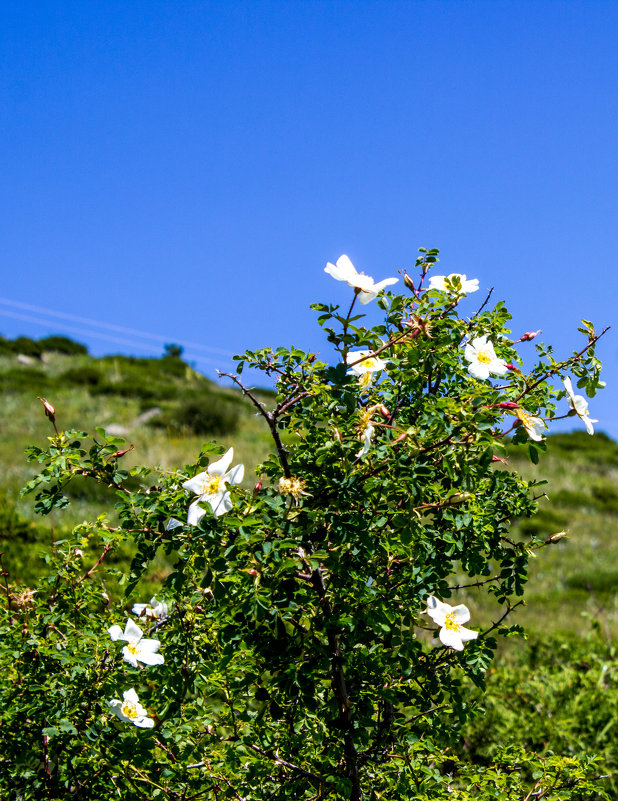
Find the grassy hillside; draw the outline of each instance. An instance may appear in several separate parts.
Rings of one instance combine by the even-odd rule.
[[[118,356],[92,358],[83,347],[59,338],[38,342],[22,338],[12,342],[0,339],[0,546],[13,581],[31,582],[44,566],[39,557],[65,529],[102,512],[113,513],[114,497],[104,489],[74,483],[71,506],[45,519],[33,517],[31,496],[21,499],[18,493],[35,470],[23,457],[25,446],[44,443],[51,430],[36,395],[46,396],[55,405],[59,427],[93,431],[97,424],[124,436],[135,448],[125,458],[128,465],[142,463],[169,468],[186,463],[200,451],[201,444],[212,439],[235,448],[236,461],[245,462],[247,487],[255,481],[252,467],[262,460],[270,447],[268,433],[250,405],[236,391],[217,386],[174,355],[152,360]],[[526,477],[548,480],[537,517],[514,522],[513,536],[527,538],[532,532],[547,536],[566,529],[569,538],[547,548],[533,560],[526,607],[518,610],[516,620],[535,632],[589,632],[591,618],[597,619],[605,633],[618,634],[618,445],[602,434],[590,437],[584,431],[549,437],[548,451],[537,467],[528,462],[524,449],[513,448],[505,469],[521,470]],[[495,618],[498,609],[479,606],[474,590],[467,590],[459,598],[471,607],[473,624],[479,628]],[[153,584],[163,579],[168,567],[162,560],[151,574]]]

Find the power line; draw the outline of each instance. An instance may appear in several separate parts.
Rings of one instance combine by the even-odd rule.
[[[231,357],[233,352],[188,341],[178,340],[172,337],[167,337],[98,321],[83,317],[53,310],[0,297],[0,303],[16,308],[58,318],[85,324],[156,341],[164,344],[174,342],[182,346],[216,354]]]
[[[134,349],[136,348],[140,350],[152,353],[154,347],[146,343],[142,343],[117,337],[102,333],[87,330],[64,324],[62,324],[62,330],[85,337],[93,337],[125,346]],[[9,317],[44,326],[50,326],[50,321],[8,310],[0,309],[0,315]],[[183,354],[184,358],[201,363],[221,366],[221,361],[216,361],[198,354],[187,353]],[[228,357],[223,361],[229,361]]]

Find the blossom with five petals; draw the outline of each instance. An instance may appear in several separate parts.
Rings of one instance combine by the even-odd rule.
[[[168,609],[167,604],[163,601],[158,602],[154,596],[151,599],[149,604],[134,604],[131,611],[136,615],[148,621],[155,621],[166,617],[168,613]]]
[[[389,278],[377,283],[374,282],[373,278],[357,271],[348,256],[344,254],[337,260],[336,265],[328,262],[324,271],[339,281],[344,281],[357,290],[360,303],[364,305],[368,303],[372,300],[387,286],[397,283],[399,279],[395,278]]]
[[[153,719],[149,718],[147,711],[139,702],[138,697],[134,689],[132,688],[123,693],[123,700],[115,699],[107,702],[116,716],[121,720],[132,723],[136,726],[142,728],[153,728],[155,724]]]
[[[575,414],[582,419],[586,427],[588,434],[593,435],[594,431],[593,423],[599,422],[598,420],[589,418],[588,404],[585,398],[581,395],[575,395],[572,386],[571,378],[567,377],[563,382],[568,396],[571,407]]]
[[[468,608],[463,604],[452,606],[439,600],[433,596],[428,596],[427,601],[427,608],[426,612],[440,628],[439,639],[446,646],[451,647],[459,651],[463,650],[464,642],[478,638],[478,632],[465,628],[462,624],[470,620],[470,614]]]
[[[164,657],[160,654],[156,653],[160,647],[160,641],[153,639],[144,639],[142,630],[133,621],[129,619],[126,624],[124,633],[118,624],[111,626],[108,630],[109,635],[113,641],[122,640],[126,641],[127,645],[122,648],[123,658],[134,667],[138,667],[138,661],[150,666],[164,663]]]
[[[515,412],[516,416],[518,417],[530,438],[535,441],[541,441],[547,428],[546,424],[540,417],[533,415],[518,407]]]
[[[375,372],[386,369],[386,364],[382,359],[370,355],[372,352],[368,350],[349,351],[346,356],[346,362],[350,367],[349,373],[359,376],[359,384],[364,388],[371,384]]]
[[[227,472],[233,458],[233,448],[230,448],[221,459],[209,465],[206,471],[200,473],[182,484],[183,488],[187,489],[199,496],[190,506],[188,512],[188,525],[197,525],[204,515],[206,511],[198,505],[205,501],[210,505],[214,515],[218,517],[232,509],[232,504],[230,494],[226,487],[227,483],[238,484],[243,480],[244,472],[244,464],[237,465]]]
[[[489,378],[490,374],[499,375],[504,375],[507,371],[507,363],[502,359],[497,357],[492,342],[488,341],[487,336],[483,335],[474,339],[466,345],[464,352],[464,357],[469,363],[468,370],[471,375],[480,379],[485,379]]]
[[[477,291],[479,288],[479,283],[478,279],[467,279],[466,274],[461,274],[453,273],[446,276],[431,276],[428,289],[434,289],[446,292],[451,292],[461,294],[465,294]],[[460,286],[455,287],[454,281],[458,281]]]

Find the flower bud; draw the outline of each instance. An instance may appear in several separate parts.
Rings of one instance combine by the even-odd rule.
[[[525,341],[530,341],[541,333],[541,330],[539,330],[535,332],[527,332],[523,334],[520,338],[522,342]]]
[[[492,455],[492,457],[491,461],[494,462],[499,462],[505,464],[507,463],[507,460],[503,458],[496,455]]]
[[[519,372],[521,372],[519,368],[512,364],[508,363],[506,363],[505,366],[508,370]]]
[[[411,278],[408,274],[404,272],[403,277],[404,282],[405,286],[413,292],[415,291],[415,287],[413,282]]]
[[[382,404],[379,409],[380,412],[382,416],[386,419],[390,418],[390,413],[386,406]]]
[[[548,537],[545,541],[546,544],[554,543],[568,536],[565,531],[561,531]]]
[[[496,405],[499,406],[497,407],[504,409],[509,409],[509,410],[518,408],[518,404],[513,402],[502,402]]]
[[[51,422],[55,422],[55,409],[52,404],[43,397],[37,396],[43,405],[46,415]]]
[[[463,503],[473,497],[473,493],[467,492],[457,492],[446,499],[445,503],[448,505],[455,505]]]
[[[262,487],[262,483],[261,479],[259,479],[254,486],[253,491],[257,493],[257,492],[261,491]]]

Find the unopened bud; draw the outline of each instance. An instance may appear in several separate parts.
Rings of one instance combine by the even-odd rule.
[[[342,436],[338,428],[334,427],[332,429],[334,438],[339,442],[342,442]]]
[[[407,436],[407,432],[402,433],[397,439],[394,440],[392,444],[395,445],[400,443],[404,441]]]
[[[311,364],[315,361],[315,354],[311,353],[310,353],[307,358],[308,363]]]
[[[513,402],[502,402],[496,405],[499,406],[497,407],[504,409],[509,409],[509,410],[518,408],[518,404]]]
[[[256,576],[258,575],[258,571],[256,569],[252,568],[251,568],[247,570],[248,574],[252,576]]]
[[[505,366],[508,370],[519,372],[521,372],[519,368],[512,364],[508,363],[506,363]]]
[[[415,287],[413,282],[411,278],[408,274],[404,272],[403,277],[404,282],[405,286],[413,292],[415,291]]]
[[[548,544],[554,543],[568,536],[565,531],[562,531],[552,535],[545,540],[545,543]]]
[[[261,491],[262,487],[262,483],[261,479],[259,479],[254,486],[253,490],[254,492],[258,492]]]
[[[45,412],[46,416],[50,419],[51,422],[55,422],[55,409],[51,403],[46,399],[42,397],[38,396],[37,397],[43,405]]]
[[[445,503],[449,505],[455,505],[463,503],[473,497],[473,494],[469,492],[457,492],[446,499]]]
[[[492,455],[492,457],[491,461],[494,462],[499,462],[505,464],[507,463],[507,460],[503,458],[496,455]]]
[[[521,337],[521,341],[530,341],[541,333],[541,330],[539,330],[535,332],[528,332],[524,333]]]
[[[390,418],[390,413],[386,406],[382,404],[379,408],[380,414],[386,419]]]

